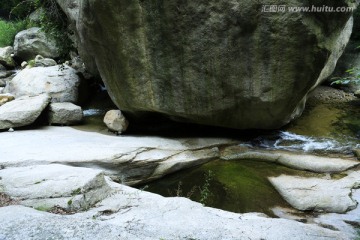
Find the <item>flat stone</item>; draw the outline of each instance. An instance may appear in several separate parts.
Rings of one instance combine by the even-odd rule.
[[[282,151],[271,151],[253,150],[244,146],[237,146],[226,148],[223,152],[222,150],[221,159],[226,160],[255,160],[260,161],[273,162],[278,163],[291,168],[301,170],[306,170],[319,173],[324,173],[341,172],[360,165],[359,161],[340,158],[327,157],[323,157],[309,154],[299,154]]]
[[[351,174],[339,180],[315,178],[308,178],[293,176],[282,175],[278,177],[270,177],[269,180],[276,189],[290,205],[297,209],[302,211],[311,210],[322,212],[340,213],[344,213],[357,207],[357,203],[351,196],[352,190],[360,186],[360,172],[352,172]]]
[[[104,170],[106,174],[119,181],[124,181],[129,184],[134,184],[155,179],[180,169],[195,166],[219,158],[219,151],[217,147],[229,144],[236,143],[236,141],[230,139],[212,138],[178,138],[174,139],[161,137],[127,136],[104,135],[92,132],[86,132],[67,127],[42,127],[44,128],[28,131],[17,131],[10,133],[6,132],[0,133],[0,140],[1,144],[0,153],[0,164],[6,167],[25,166],[40,164],[60,163],[66,165],[75,165],[81,167],[89,167],[97,169]],[[21,151],[18,150],[21,145]],[[7,140],[11,137],[11,141]]]
[[[39,117],[42,112],[50,102],[50,98],[46,93],[41,95],[32,97],[25,96],[12,101],[7,103],[0,107],[0,130],[5,129],[26,126],[31,124]]]
[[[49,122],[50,124],[71,125],[78,123],[82,121],[83,115],[81,107],[76,105],[72,103],[66,102],[68,103],[51,103],[49,107]]]
[[[63,208],[72,209],[86,209],[101,200],[107,197],[110,193],[111,189],[107,184],[104,178],[102,171],[85,168],[72,167],[56,164],[40,165],[27,167],[11,168],[0,170],[0,190],[14,199],[18,199],[22,205],[43,209],[49,209],[55,206],[59,206]]]
[[[216,209],[208,208],[184,198],[166,198],[139,190],[116,184],[112,188],[117,189],[117,193],[97,204],[97,207],[86,212],[68,216],[56,215],[20,206],[12,206],[0,208],[0,219],[6,219],[0,226],[0,239],[26,239],[30,237],[36,239],[119,239],[149,239],[197,239],[201,240],[240,239],[256,239],[279,240],[293,239],[297,240],[312,239],[316,240],[335,239],[349,239],[345,233],[333,231],[310,224],[305,224],[289,220],[268,218],[264,215],[255,213],[247,214],[237,214]]]

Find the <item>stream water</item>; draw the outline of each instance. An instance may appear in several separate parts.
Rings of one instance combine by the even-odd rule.
[[[158,135],[172,137],[229,137],[238,139],[245,145],[257,148],[273,150],[278,149],[297,152],[301,154],[305,152],[319,155],[338,156],[350,156],[354,148],[360,147],[360,108],[359,101],[339,104],[317,104],[306,109],[301,118],[277,131],[240,131],[168,122],[152,124],[131,124],[127,134],[134,135]],[[188,197],[193,200],[202,202],[209,206],[234,212],[244,213],[249,212],[263,212],[273,217],[271,209],[277,206],[290,207],[281,197],[268,181],[267,177],[285,174],[308,175],[315,175],[308,172],[303,172],[291,169],[271,163],[246,161],[227,161],[217,160],[198,167],[184,170],[147,184],[138,187],[167,197],[176,196]],[[109,134],[101,121],[105,111],[114,107],[109,99],[103,99],[88,107],[84,112],[85,118],[85,124],[76,128],[89,131],[94,131]],[[209,170],[212,174],[209,179]]]

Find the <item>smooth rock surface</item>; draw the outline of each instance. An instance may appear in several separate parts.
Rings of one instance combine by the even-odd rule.
[[[50,101],[50,97],[46,94],[42,94],[42,95],[31,97],[24,96],[13,101],[7,103],[0,107],[0,130],[25,126],[32,124],[40,115],[45,108],[46,108]]]
[[[267,218],[260,214],[238,214],[210,208],[206,208],[199,204],[183,198],[166,198],[153,194],[121,186],[116,194],[98,204],[99,207],[86,212],[68,216],[63,216],[42,212],[19,206],[12,206],[0,208],[0,219],[6,219],[0,226],[0,238],[9,240],[34,238],[35,239],[110,239],[145,239],[196,239],[207,240],[234,239],[238,240],[249,239],[283,240],[290,239],[301,240],[310,239],[314,240],[337,239],[349,239],[345,233],[333,231],[309,224],[305,224],[288,220]]]
[[[68,165],[83,167],[89,167],[102,170],[113,179],[131,184],[153,180],[178,170],[202,164],[219,157],[219,153],[218,146],[236,143],[236,141],[230,139],[212,138],[178,138],[174,139],[159,137],[131,136],[123,136],[119,137],[106,135],[90,132],[79,131],[69,127],[45,127],[40,129],[28,131],[16,131],[11,133],[5,132],[0,134],[0,140],[1,144],[0,153],[0,164],[6,167],[25,166],[32,166],[38,164],[44,164],[57,163]],[[21,151],[18,150],[18,146],[21,146]],[[8,141],[9,137],[13,140]]]
[[[75,70],[69,67],[64,66],[63,70],[58,66],[53,66],[51,67],[36,67],[28,69],[23,70],[15,76],[13,80],[9,83],[7,87],[7,91],[13,94],[17,97],[28,95],[36,95],[44,93],[48,93],[52,98],[51,102],[71,102],[76,103],[79,97],[78,88],[80,84],[80,79]]]
[[[87,66],[93,66],[95,62],[112,99],[121,110],[140,114],[147,112],[157,112],[171,117],[176,120],[242,129],[255,128],[271,129],[281,127],[300,115],[303,110],[308,93],[331,74],[347,43],[352,30],[352,20],[351,13],[338,13],[317,15],[298,12],[261,13],[262,4],[270,4],[266,1],[241,1],[219,0],[188,2],[178,0],[162,1],[89,0],[57,0],[75,28],[77,39],[81,46],[80,54]],[[328,0],[326,6],[355,6],[348,0]],[[293,0],[289,6],[324,6],[319,2],[310,4],[300,0]]]
[[[15,36],[14,45],[15,56],[21,59],[26,61],[34,59],[37,55],[41,55],[48,58],[55,58],[59,57],[59,52],[58,48],[53,40],[46,37],[45,33],[40,30],[42,29],[35,27],[29,29],[21,31]]]
[[[27,167],[11,168],[0,170],[0,190],[12,198],[19,200],[19,204],[41,209],[50,209],[55,206],[59,206],[66,209],[77,210],[86,209],[105,198],[111,193],[111,189],[106,182],[102,171],[93,169],[72,167],[56,164],[51,164],[47,165],[40,165]]]
[[[291,168],[301,170],[306,170],[319,173],[324,173],[341,172],[360,165],[360,162],[354,159],[353,160],[349,159],[337,158],[331,157],[319,156],[308,154],[299,154],[283,151],[275,151],[253,150],[247,147],[243,146],[231,146],[222,151],[221,155],[221,159],[226,160],[255,160],[260,161],[273,162],[278,163]]]
[[[13,47],[9,46],[8,47],[0,48],[0,64],[9,67],[15,67],[16,64],[11,55],[12,53],[13,55],[14,51]]]
[[[341,179],[330,179],[310,178],[282,175],[278,177],[270,177],[269,180],[286,201],[295,208],[302,211],[311,210],[323,212],[340,213],[345,213],[345,212],[356,208],[358,203],[351,196],[353,189],[360,187],[360,173],[355,171]]]
[[[70,125],[78,123],[82,121],[83,115],[82,108],[72,103],[51,103],[49,107],[49,123],[51,124]]]
[[[121,133],[126,131],[128,127],[129,123],[125,117],[120,110],[110,110],[105,114],[104,119],[103,121],[110,131],[117,132],[115,133],[121,134]]]
[[[57,64],[55,60],[50,58],[44,58],[43,56],[39,55],[38,54],[35,58],[35,67],[45,67],[56,66]]]

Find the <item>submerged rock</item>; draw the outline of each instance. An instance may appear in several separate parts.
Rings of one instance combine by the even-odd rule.
[[[70,125],[75,124],[81,122],[83,117],[83,113],[81,107],[76,105],[72,103],[51,103],[49,107],[49,123],[51,124]]]
[[[0,130],[18,127],[26,126],[32,124],[40,115],[45,108],[46,108],[50,101],[50,97],[46,94],[41,95],[32,97],[25,96],[12,101],[7,103],[0,107]]]
[[[188,2],[178,0],[156,1],[93,0],[63,1],[58,2],[76,28],[81,56],[87,66],[93,66],[95,62],[110,94],[120,110],[136,113],[157,112],[171,117],[175,120],[243,129],[254,128],[268,129],[281,127],[300,115],[303,110],[308,93],[330,75],[350,36],[352,27],[352,13],[326,13],[282,12],[272,13],[262,12],[263,5],[257,1],[241,1],[219,0]],[[353,6],[348,0],[331,0],[326,2],[328,6]],[[291,6],[307,6],[302,0],[291,2]]]
[[[52,97],[52,102],[70,102],[77,103],[79,96],[78,90],[80,83],[80,79],[75,70],[69,67],[64,66],[62,69],[58,66],[53,66],[51,67],[36,67],[28,69],[23,70],[14,77],[12,81],[10,81],[7,87],[7,91],[13,94],[17,97],[28,95],[36,95],[40,94],[47,93]]]

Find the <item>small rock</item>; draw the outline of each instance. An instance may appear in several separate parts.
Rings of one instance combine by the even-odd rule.
[[[4,105],[6,103],[11,101],[15,99],[15,98],[12,94],[6,93],[8,94],[0,94],[0,106]]]
[[[14,132],[14,129],[13,128],[9,128],[8,132]]]
[[[35,67],[46,67],[55,66],[57,65],[56,61],[50,58],[45,58],[40,55],[37,55],[35,59]]]
[[[106,114],[103,121],[105,123],[109,130],[115,132],[119,134],[126,131],[128,127],[129,124],[125,117],[123,116],[121,111],[119,110],[111,110],[106,113]]]
[[[28,62],[24,61],[21,63],[21,67],[24,68],[28,66]]]
[[[4,65],[5,66],[13,68],[16,64],[12,57],[12,55],[14,51],[13,47],[9,46],[8,47],[0,48],[0,64]]]
[[[72,103],[66,102],[68,103],[51,103],[49,109],[49,123],[51,124],[70,125],[75,124],[81,122],[83,115],[81,107],[76,105]]]

